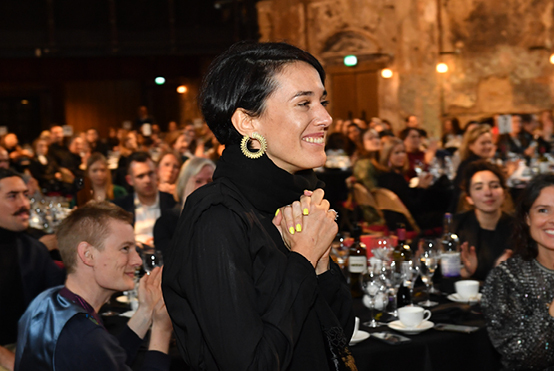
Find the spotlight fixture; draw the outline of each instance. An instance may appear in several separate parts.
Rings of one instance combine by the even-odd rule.
[[[387,68],[381,70],[381,75],[382,77],[387,79],[392,77],[393,75],[393,71],[391,69]]]
[[[163,85],[165,82],[166,81],[164,77],[163,77],[160,76],[155,78],[155,83],[158,85]]]
[[[445,63],[438,63],[436,67],[437,72],[442,73],[446,73],[448,70],[448,65]]]
[[[176,89],[179,94],[183,94],[187,92],[188,90],[186,86],[185,85],[181,85]]]

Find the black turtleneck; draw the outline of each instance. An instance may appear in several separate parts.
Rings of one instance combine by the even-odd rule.
[[[265,155],[257,159],[248,159],[242,154],[239,145],[230,145],[225,149],[214,174],[214,180],[220,178],[227,178],[240,189],[242,193],[257,210],[265,213],[274,214],[277,209],[298,200],[305,190],[313,190],[324,187],[324,183],[319,180],[311,169],[302,171],[292,174],[278,167]]]
[[[2,298],[2,305],[0,305],[0,317],[3,323],[0,333],[0,345],[15,343],[17,336],[17,323],[20,317],[25,312],[25,307],[20,270],[18,259],[17,245],[16,241],[19,233],[0,228],[0,298]]]

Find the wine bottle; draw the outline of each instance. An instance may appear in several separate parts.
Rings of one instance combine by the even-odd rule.
[[[401,262],[410,260],[412,256],[410,246],[406,242],[406,231],[404,223],[397,223],[397,235],[398,241],[393,251],[393,259],[397,264],[397,270],[401,266]]]
[[[451,231],[452,216],[450,213],[446,213],[444,217],[444,225],[443,223],[444,231],[441,240],[441,268],[443,277],[455,278],[460,276],[461,264],[458,236]]]
[[[357,298],[363,296],[362,283],[362,274],[366,272],[367,268],[367,256],[365,244],[360,241],[361,229],[359,225],[355,224],[352,231],[352,236],[354,241],[350,247],[348,262],[348,269],[350,277],[350,286],[352,297]]]
[[[397,235],[398,241],[393,251],[393,259],[395,262],[396,272],[401,273],[402,262],[410,260],[412,255],[411,253],[410,246],[406,242],[406,231],[404,223],[397,223]],[[411,304],[411,297],[409,288],[405,286],[403,282],[402,282],[398,290],[397,295],[397,307],[399,308]]]

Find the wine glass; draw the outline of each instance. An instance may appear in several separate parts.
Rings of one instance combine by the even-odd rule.
[[[152,270],[156,267],[160,267],[163,266],[163,259],[162,252],[154,248],[154,247],[142,244],[140,249],[140,253],[143,263],[143,268],[145,272],[149,275]]]
[[[402,261],[401,264],[401,274],[404,286],[408,288],[410,292],[410,305],[413,305],[413,291],[415,283],[419,274],[419,266],[417,258],[412,260]]]
[[[383,261],[390,261],[392,257],[392,252],[394,247],[391,244],[389,238],[385,237],[380,237],[376,239],[374,246],[376,246],[372,250],[373,255],[379,259]]]
[[[367,272],[362,275],[362,288],[366,295],[364,297],[363,301],[365,306],[369,307],[371,314],[371,320],[362,324],[365,326],[375,328],[383,325],[385,323],[377,322],[374,317],[374,310],[376,305],[376,301],[379,297],[383,298],[385,290],[385,285],[381,275],[380,270],[374,266],[369,266]]]
[[[437,269],[438,261],[440,257],[435,241],[431,239],[426,239],[421,241],[420,245],[422,248],[421,254],[419,258],[420,260],[420,274],[422,280],[426,286],[427,290],[427,295],[428,297],[426,301],[419,303],[421,306],[428,307],[438,305],[438,302],[431,301],[430,297],[432,285],[432,279],[436,269]]]
[[[402,282],[402,276],[399,269],[397,269],[397,263],[393,260],[383,262],[382,273],[385,279],[385,283],[387,290],[387,292],[391,294],[393,298],[393,304],[392,311],[388,313],[397,318],[398,317],[397,304],[397,296],[398,290]]]

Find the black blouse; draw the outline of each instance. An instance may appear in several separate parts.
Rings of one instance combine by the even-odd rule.
[[[354,318],[349,288],[338,267],[334,263],[329,271],[317,276],[313,267],[303,256],[287,249],[272,221],[276,209],[299,199],[304,189],[314,189],[319,185],[313,172],[292,175],[277,167],[265,156],[256,160],[249,160],[241,154],[238,146],[228,146],[219,162],[214,177],[214,182],[201,188],[188,197],[170,248],[167,254],[163,277],[164,298],[173,323],[180,351],[187,363],[195,370],[328,370],[324,332],[336,334],[336,340],[349,339],[352,333]]]

